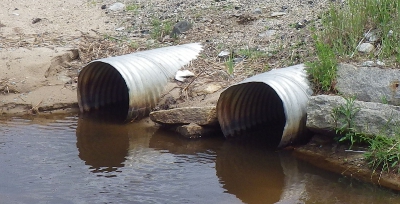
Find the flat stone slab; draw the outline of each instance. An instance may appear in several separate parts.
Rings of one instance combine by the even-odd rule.
[[[346,64],[340,64],[338,67],[336,89],[342,94],[346,96],[355,96],[358,100],[362,101],[382,103],[386,103],[394,105],[400,105],[400,71],[397,69],[382,68],[374,67],[357,67],[352,65]]]
[[[188,124],[193,123],[199,125],[217,125],[218,123],[216,112],[216,106],[208,106],[206,107],[193,107],[175,108],[175,109],[155,111],[150,113],[150,119],[157,123],[170,125],[179,124]]]
[[[354,127],[357,132],[373,135],[384,134],[382,135],[392,136],[399,131],[400,119],[400,107],[391,105],[371,102],[355,101],[353,106],[359,108],[359,110],[355,115],[353,122],[354,122]],[[335,127],[339,127],[345,124],[338,121],[337,124],[332,116],[333,110],[335,108],[346,104],[345,98],[338,96],[319,95],[317,96],[312,96],[309,101],[307,109],[307,116],[306,127],[313,131],[320,133],[330,133],[334,132]]]

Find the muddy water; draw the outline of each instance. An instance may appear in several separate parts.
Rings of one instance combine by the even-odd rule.
[[[196,140],[187,140],[165,131],[159,130],[146,121],[121,125],[63,116],[54,118],[34,118],[30,119],[10,118],[0,120],[0,203],[277,203],[400,203],[400,196],[383,189],[316,169],[294,158],[287,152],[274,152],[253,146],[227,142],[220,137]]]

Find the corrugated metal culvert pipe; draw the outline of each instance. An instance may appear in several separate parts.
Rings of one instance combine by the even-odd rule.
[[[285,68],[272,70],[249,78],[237,84],[231,86],[222,92],[217,104],[217,115],[222,130],[225,137],[235,137],[240,135],[247,136],[253,136],[251,132],[257,132],[256,137],[263,137],[269,146],[281,148],[291,144],[293,142],[305,139],[307,130],[305,125],[306,121],[306,110],[308,99],[312,94],[312,90],[309,85],[304,65],[302,64]]]
[[[196,58],[202,49],[202,46],[198,43],[188,44],[161,48],[124,55],[96,60],[83,67],[78,78],[78,102],[81,112],[103,112],[109,115],[116,116],[127,120],[132,119],[138,119],[148,115],[150,111],[156,104],[165,86],[170,78],[174,76],[177,71],[192,60]]]

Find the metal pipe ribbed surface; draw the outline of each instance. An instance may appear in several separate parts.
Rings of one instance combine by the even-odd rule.
[[[116,110],[127,119],[138,119],[148,115],[150,109],[156,105],[163,90],[169,79],[173,77],[180,68],[188,64],[191,60],[196,59],[203,47],[198,43],[191,43],[182,45],[166,47],[119,56],[96,60],[83,67],[78,78],[78,102],[81,112],[92,112],[101,109],[110,109],[112,111]]]
[[[313,93],[308,81],[305,69],[304,64],[297,65],[285,68],[272,70],[249,78],[237,84],[231,86],[222,92],[217,104],[217,115],[222,130],[225,137],[234,137],[240,135],[245,135],[254,129],[261,129],[264,131],[262,137],[268,137],[270,131],[281,132],[278,138],[267,138],[267,140],[278,141],[274,145],[280,148],[289,145],[293,142],[304,138],[306,134],[306,110],[308,99]]]

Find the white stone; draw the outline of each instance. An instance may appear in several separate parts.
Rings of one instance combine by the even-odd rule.
[[[286,15],[286,13],[284,12],[273,12],[269,15],[272,17],[276,17]]]
[[[383,61],[378,60],[377,59],[376,64],[380,66],[385,66],[385,63]]]
[[[114,11],[121,11],[125,8],[125,4],[118,2],[115,3],[109,7],[109,10]]]
[[[367,53],[371,52],[374,48],[374,45],[370,43],[363,43],[358,47],[358,51],[360,52]]]
[[[374,61],[366,61],[362,63],[362,66],[371,67],[375,65]]]

